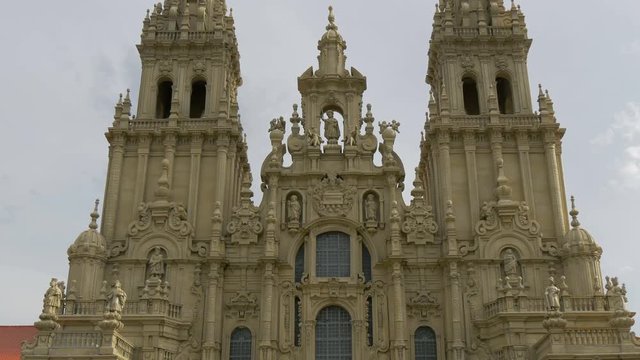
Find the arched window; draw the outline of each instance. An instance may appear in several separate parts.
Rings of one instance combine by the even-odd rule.
[[[503,77],[496,77],[496,88],[499,110],[501,114],[514,114],[514,109],[512,91],[511,84],[509,80]]]
[[[424,326],[418,328],[415,333],[414,341],[415,345],[415,360],[437,360],[437,349],[435,332],[429,327]]]
[[[341,232],[328,232],[317,236],[316,241],[316,277],[350,277],[350,239],[349,235]]]
[[[302,277],[304,272],[304,266],[305,248],[304,243],[299,249],[296,255],[295,262],[295,267],[294,272],[295,270],[294,281],[295,283],[299,283],[302,281]]]
[[[237,327],[232,333],[230,343],[230,360],[251,360],[252,346],[252,335],[249,329],[244,327]]]
[[[321,310],[316,319],[316,360],[352,360],[352,332],[351,317],[346,310],[338,306],[330,306]]]
[[[371,282],[372,278],[372,272],[371,257],[369,252],[368,249],[364,243],[362,245],[362,271],[364,275],[365,283]]]
[[[171,105],[173,93],[173,85],[172,81],[168,80],[163,81],[159,82],[157,92],[156,118],[163,119],[169,118],[171,109]]]
[[[197,81],[192,84],[191,98],[190,107],[190,118],[201,118],[204,114],[206,101],[206,97],[207,85],[205,81]]]
[[[479,97],[478,93],[477,84],[474,78],[466,77],[462,79],[463,85],[463,91],[464,105],[465,111],[467,115],[480,115]]]

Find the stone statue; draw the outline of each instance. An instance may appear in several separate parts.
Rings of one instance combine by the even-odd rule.
[[[277,119],[274,118],[270,123],[270,127],[268,131],[271,132],[275,130],[279,130],[283,132],[285,131],[286,123],[283,117],[281,117]]]
[[[345,144],[348,146],[356,146],[357,144],[357,139],[359,131],[358,126],[356,126],[347,137],[345,140]]]
[[[371,221],[372,222],[377,222],[378,203],[374,194],[368,194],[365,203],[365,218],[367,222]]]
[[[554,277],[549,277],[549,285],[545,291],[545,303],[548,311],[558,311],[560,308],[560,294],[561,290],[555,285]]]
[[[148,273],[150,278],[157,279],[162,279],[164,272],[164,256],[161,247],[155,247],[149,259],[148,264]]]
[[[106,313],[113,313],[119,315],[121,314],[124,308],[126,302],[127,296],[124,290],[122,290],[120,281],[116,280],[113,284],[111,290],[107,295],[106,300],[107,300],[106,309]]]
[[[513,250],[508,248],[504,253],[503,258],[503,263],[504,271],[507,277],[514,276],[518,276],[518,261]]]
[[[340,136],[340,132],[338,120],[334,118],[334,112],[330,109],[327,113],[328,118],[323,120],[325,125],[324,126],[324,134],[327,139],[329,144],[337,144],[338,140]]]
[[[44,296],[43,305],[43,314],[55,316],[59,315],[59,310],[61,306],[63,295],[63,293],[58,284],[57,279],[52,278],[50,282],[50,287],[46,292]]]
[[[320,146],[320,145],[323,141],[320,137],[320,135],[319,135],[314,127],[311,127],[307,132],[308,141],[308,145],[315,147]]]
[[[606,280],[607,283],[605,287],[607,291],[606,295],[609,303],[609,307],[611,311],[626,310],[625,305],[627,301],[626,293],[627,294],[626,288],[624,284],[621,286],[619,285],[619,281],[617,277],[609,278],[607,275]]]
[[[301,214],[301,205],[299,200],[298,199],[297,195],[293,194],[287,202],[287,212],[288,210],[287,218],[289,222],[294,223],[298,223],[300,222]]]

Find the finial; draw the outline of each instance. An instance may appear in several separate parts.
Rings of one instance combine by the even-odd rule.
[[[168,159],[162,159],[162,173],[157,183],[158,187],[155,192],[156,197],[159,199],[168,199],[170,191],[169,186],[169,167],[170,163]]]
[[[504,161],[501,157],[495,162],[498,168],[498,172],[496,194],[500,201],[505,200],[510,200],[511,195],[512,191],[511,187],[509,185],[509,178],[505,176],[504,167]]]
[[[545,89],[545,94],[547,98],[550,98],[549,91],[548,89]]]
[[[366,117],[371,117],[373,116],[372,111],[372,106],[371,104],[367,104],[367,110]]]
[[[577,228],[581,225],[578,219],[579,212],[575,205],[575,198],[572,194],[571,199],[571,204],[572,210],[571,208],[570,214],[572,218],[571,225],[573,228]]]
[[[119,95],[118,105],[121,105],[123,102],[123,95],[121,92]]]
[[[298,104],[293,103],[295,104],[293,104],[293,109],[292,118],[297,118],[299,117],[298,110]]]
[[[146,19],[149,20],[150,18],[150,9],[147,9],[146,12]]]
[[[130,102],[130,90],[129,87],[126,91],[126,96],[125,100],[129,100]]]
[[[515,10],[517,9],[515,4],[515,0],[511,0],[511,10]]]
[[[95,202],[94,210],[93,211],[90,215],[91,219],[92,219],[90,224],[89,227],[90,229],[95,230],[98,228],[97,221],[97,220],[99,217],[98,211],[99,201],[100,203],[99,199],[96,199]]]
[[[333,7],[331,6],[329,6],[328,11],[329,9],[329,13],[328,18],[329,24],[326,28],[326,30],[337,30],[338,28],[336,24],[335,23],[335,15],[333,11]]]
[[[233,8],[230,8],[229,16],[232,17],[233,17]]]

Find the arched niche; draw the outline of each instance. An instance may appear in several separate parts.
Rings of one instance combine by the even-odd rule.
[[[154,246],[148,254],[147,257],[147,264],[145,274],[145,279],[150,279],[162,281],[166,280],[167,268],[167,261],[168,255],[167,251],[164,247],[158,246]]]
[[[467,74],[462,77],[462,86],[463,98],[465,113],[468,115],[480,115],[480,104],[478,86],[476,78],[477,77]]]
[[[285,197],[283,210],[285,221],[289,230],[297,230],[304,222],[304,208],[305,210],[304,201],[304,197],[300,192],[296,191],[290,191]]]
[[[515,109],[512,83],[510,77],[503,73],[499,73],[496,77],[495,83],[496,89],[496,93],[498,104],[499,110],[501,114],[514,114]]]
[[[380,195],[374,190],[369,190],[362,194],[362,210],[361,208],[363,222],[368,229],[373,229],[377,228],[379,223],[382,218],[381,214],[382,208],[380,199]]]
[[[206,106],[207,90],[207,81],[201,78],[197,78],[193,80],[191,90],[189,117],[192,118],[203,118]]]
[[[156,100],[156,118],[161,119],[165,119],[169,118],[171,110],[171,106],[173,95],[173,81],[169,78],[164,77],[159,79],[157,83]]]

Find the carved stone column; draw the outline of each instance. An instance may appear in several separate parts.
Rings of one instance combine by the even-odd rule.
[[[152,138],[150,134],[139,134],[138,139],[138,153],[137,166],[136,179],[134,191],[133,211],[134,215],[138,206],[144,199],[144,194],[147,177],[148,160]]]
[[[260,360],[275,360],[275,340],[272,335],[272,323],[278,320],[273,317],[273,299],[275,288],[275,262],[269,261],[264,263],[263,284],[260,312],[260,341],[259,345],[260,349]]]
[[[191,167],[189,183],[189,194],[187,207],[189,210],[188,214],[190,223],[195,227],[196,227],[198,204],[199,184],[201,160],[203,141],[204,139],[202,134],[193,134],[191,140]]]
[[[517,132],[517,143],[519,155],[521,174],[523,181],[524,196],[526,201],[529,206],[531,213],[531,217],[535,219],[536,217],[536,211],[534,194],[533,189],[533,178],[531,169],[530,156],[529,154],[530,148],[527,130],[522,130]]]
[[[559,173],[556,149],[556,135],[554,130],[549,130],[544,133],[545,151],[545,156],[547,163],[548,180],[550,188],[555,229],[555,236],[559,239],[563,238],[566,232],[565,221],[563,206],[562,194],[559,181]]]
[[[448,130],[441,130],[438,134],[439,153],[440,157],[441,181],[441,186],[442,192],[439,204],[440,209],[446,209],[446,201],[452,199],[451,176],[450,142],[450,134]]]
[[[219,360],[220,358],[221,343],[220,324],[218,324],[220,314],[218,312],[219,307],[218,300],[219,296],[218,291],[223,279],[223,270],[220,264],[216,261],[213,261],[210,266],[209,279],[205,317],[206,317],[205,337],[203,347],[203,360]]]
[[[393,357],[394,360],[404,360],[406,357],[407,349],[406,328],[407,324],[406,319],[406,299],[404,284],[402,264],[398,261],[393,263],[393,270],[392,275],[394,298],[394,318],[395,338],[392,342],[392,346],[394,354]]]
[[[124,154],[125,134],[119,133],[114,136],[111,142],[111,158],[107,182],[106,194],[108,194],[105,200],[104,211],[104,216],[101,229],[107,241],[112,240],[115,232],[115,220],[118,204],[118,200],[123,162]]]

